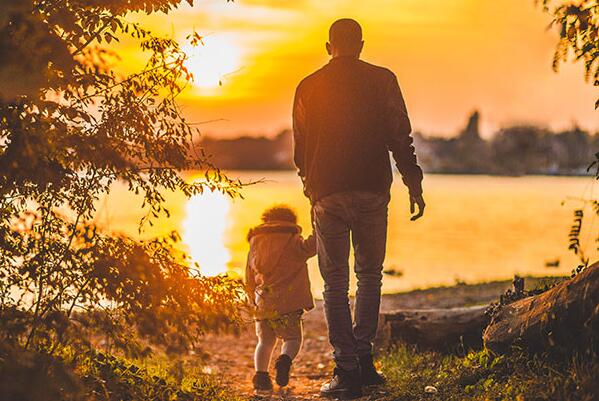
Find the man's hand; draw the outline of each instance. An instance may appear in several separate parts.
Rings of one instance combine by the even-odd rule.
[[[422,195],[418,195],[420,196],[410,196],[410,211],[412,215],[410,221],[414,221],[418,219],[423,216],[425,207],[426,206],[423,198]],[[415,211],[415,206],[417,205],[418,207],[418,213],[414,215]]]

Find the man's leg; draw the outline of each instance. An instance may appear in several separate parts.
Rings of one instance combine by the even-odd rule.
[[[355,317],[354,335],[357,342],[357,352],[361,360],[371,355],[372,351],[372,345],[377,329],[381,295],[382,273],[386,247],[387,225],[387,214],[389,195],[374,193],[356,193],[352,210],[355,214],[355,219],[352,228],[352,239],[355,257],[355,270],[357,278],[357,289],[354,313]]]
[[[328,326],[329,340],[334,349],[334,357],[337,367],[349,371],[356,369],[358,365],[355,340],[353,333],[352,322],[348,296],[349,286],[349,266],[348,262],[350,246],[350,226],[346,212],[347,205],[343,194],[334,194],[316,202],[313,209],[319,268],[325,283],[323,293],[325,314]]]

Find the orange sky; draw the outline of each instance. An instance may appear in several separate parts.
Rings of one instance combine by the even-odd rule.
[[[599,113],[593,109],[598,90],[584,80],[581,65],[566,65],[558,75],[551,70],[556,33],[545,30],[550,20],[531,0],[453,0],[449,1],[415,0],[238,0],[233,3],[222,0],[196,0],[194,7],[184,6],[172,14],[137,17],[139,21],[157,32],[182,40],[194,28],[201,34],[207,34],[205,49],[196,50],[191,66],[196,72],[198,84],[186,91],[180,98],[190,121],[223,120],[201,125],[202,133],[225,136],[241,134],[272,135],[289,126],[292,100],[296,83],[329,60],[324,49],[329,24],[339,17],[353,17],[363,25],[365,44],[363,59],[393,69],[400,80],[414,127],[428,134],[451,135],[463,125],[469,112],[478,107],[483,115],[483,130],[486,135],[503,125],[518,122],[532,122],[558,129],[571,126],[573,121],[590,130],[599,130]],[[122,43],[119,51],[131,68],[141,60],[129,43]],[[214,86],[220,76],[223,86]]]

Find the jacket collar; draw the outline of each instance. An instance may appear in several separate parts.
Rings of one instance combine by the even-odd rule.
[[[343,62],[354,61],[355,62],[360,60],[360,58],[355,56],[347,55],[343,55],[345,56],[339,56],[333,57],[329,60],[329,64],[337,63],[339,62]]]
[[[248,235],[248,240],[257,235],[264,234],[284,233],[293,234],[301,234],[301,227],[296,224],[288,222],[282,221],[271,221],[273,222],[264,223],[253,228],[249,230]]]

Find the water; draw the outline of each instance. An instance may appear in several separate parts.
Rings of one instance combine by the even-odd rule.
[[[409,221],[408,193],[397,176],[392,189],[392,200],[390,205],[388,242],[385,269],[402,271],[401,277],[384,275],[383,292],[390,292],[441,285],[450,285],[458,281],[475,282],[510,278],[515,274],[553,275],[569,273],[578,260],[567,250],[569,229],[572,223],[573,210],[582,205],[578,200],[569,198],[592,197],[594,179],[582,177],[511,177],[426,175],[424,185],[427,206],[425,217],[415,222]],[[189,200],[178,194],[167,196],[171,219],[162,219],[140,236],[147,237],[178,230],[182,233],[185,247],[198,262],[206,274],[216,274],[225,270],[233,274],[243,274],[248,247],[246,236],[250,227],[259,223],[260,213],[274,203],[287,203],[297,211],[300,223],[306,232],[310,232],[309,202],[302,195],[300,179],[292,172],[257,172],[231,172],[231,176],[247,181],[264,180],[243,190],[244,200],[231,200],[217,193]],[[99,204],[98,223],[111,230],[139,237],[137,224],[141,215],[139,199],[127,193],[124,187],[116,186],[109,198]],[[595,240],[599,226],[588,209],[581,243],[592,261],[598,259]],[[322,284],[315,257],[309,263],[310,275],[315,295],[320,295]],[[557,260],[561,261],[558,268],[547,268],[545,263]]]

